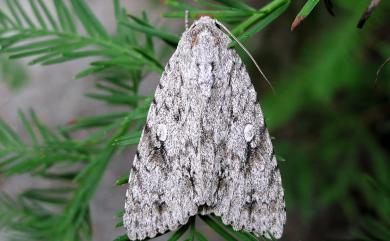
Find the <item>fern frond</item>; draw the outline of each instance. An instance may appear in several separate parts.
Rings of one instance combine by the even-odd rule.
[[[113,42],[107,31],[83,0],[72,0],[69,7],[63,0],[52,0],[58,19],[54,18],[46,3],[40,0],[30,0],[28,4],[35,16],[27,16],[24,4],[23,6],[17,1],[7,1],[8,13],[0,9],[0,39],[1,53],[7,54],[12,58],[16,59],[28,57],[33,57],[29,64],[41,64],[45,65],[56,64],[82,58],[92,57],[96,57],[103,60],[98,67],[93,66],[77,76],[82,77],[109,69],[116,63],[118,59],[130,60],[121,66],[123,67],[126,63],[126,69],[133,69],[138,70],[143,66],[147,66],[151,69],[157,71],[161,71],[163,66],[153,57],[153,53],[149,54],[140,50],[144,48],[135,42],[129,45],[128,42],[118,40]],[[76,27],[78,22],[82,25],[86,34],[81,33]],[[127,36],[127,33],[122,32],[117,35]]]
[[[65,163],[71,164],[81,162],[88,162],[90,159],[88,152],[76,143],[59,135],[54,133],[40,123],[34,112],[30,112],[31,121],[28,120],[24,113],[19,112],[19,116],[28,135],[30,140],[30,144],[19,138],[17,135],[7,124],[0,120],[0,172],[6,175],[21,174],[21,173],[32,172],[39,173],[51,168],[54,164]]]

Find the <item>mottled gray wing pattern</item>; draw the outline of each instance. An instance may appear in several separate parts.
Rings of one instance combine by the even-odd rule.
[[[196,214],[197,208],[194,201],[194,197],[190,174],[190,164],[187,160],[192,158],[191,150],[184,148],[185,140],[182,126],[184,122],[184,108],[182,104],[180,87],[182,83],[177,55],[181,53],[177,50],[167,65],[157,88],[153,102],[150,108],[146,124],[142,134],[129,179],[129,187],[126,194],[124,225],[128,231],[128,235],[131,240],[153,237],[158,233],[163,233],[168,230],[174,230],[180,225],[185,224],[190,216]]]
[[[226,80],[222,87],[213,93],[211,97],[225,101],[211,101],[214,106],[205,111],[204,118],[215,117],[215,113],[218,109],[223,110],[219,122],[213,129],[221,128],[220,123],[229,120],[225,125],[227,132],[223,138],[214,138],[214,146],[218,147],[214,157],[215,161],[220,162],[220,167],[212,205],[204,209],[203,213],[213,213],[222,217],[222,221],[237,230],[245,230],[268,237],[272,235],[276,238],[281,238],[286,218],[284,196],[281,179],[271,141],[260,106],[257,101],[256,93],[243,63],[235,51],[226,49],[221,55],[228,57],[222,59],[221,66],[228,67],[232,69],[222,78]]]
[[[215,21],[206,16],[197,21],[184,33],[175,52],[169,61],[162,76],[149,112],[129,179],[129,188],[126,194],[124,221],[130,239],[143,239],[176,228],[198,212],[202,214],[214,213],[222,217],[223,223],[232,225],[235,230],[245,229],[258,235],[281,237],[286,217],[284,206],[284,197],[280,175],[270,139],[259,104],[256,99],[256,93],[243,63],[234,50],[226,48],[231,40],[217,26]]]

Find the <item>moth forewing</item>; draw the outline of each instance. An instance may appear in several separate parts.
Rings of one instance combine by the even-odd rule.
[[[157,88],[133,163],[126,198],[124,224],[131,240],[150,238],[169,230],[173,230],[186,223],[190,217],[199,213],[203,215],[213,213],[221,217],[223,222],[237,230],[245,230],[258,235],[281,237],[286,219],[284,196],[281,179],[272,145],[260,106],[257,101],[256,93],[244,65],[234,49],[228,48],[230,38],[216,26],[216,21],[208,17],[202,17],[184,32],[176,50],[166,66]]]

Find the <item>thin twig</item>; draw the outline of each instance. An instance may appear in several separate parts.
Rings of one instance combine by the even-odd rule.
[[[357,27],[361,29],[363,27],[367,20],[371,15],[375,9],[379,4],[382,1],[380,0],[372,0],[366,11],[364,12],[357,25]]]

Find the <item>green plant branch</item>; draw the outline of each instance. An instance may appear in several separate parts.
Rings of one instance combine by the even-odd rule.
[[[242,34],[246,31],[252,26],[256,23],[268,16],[272,13],[284,6],[288,6],[290,4],[290,0],[274,0],[268,4],[252,14],[249,18],[239,25],[232,30],[232,33],[238,36]]]

